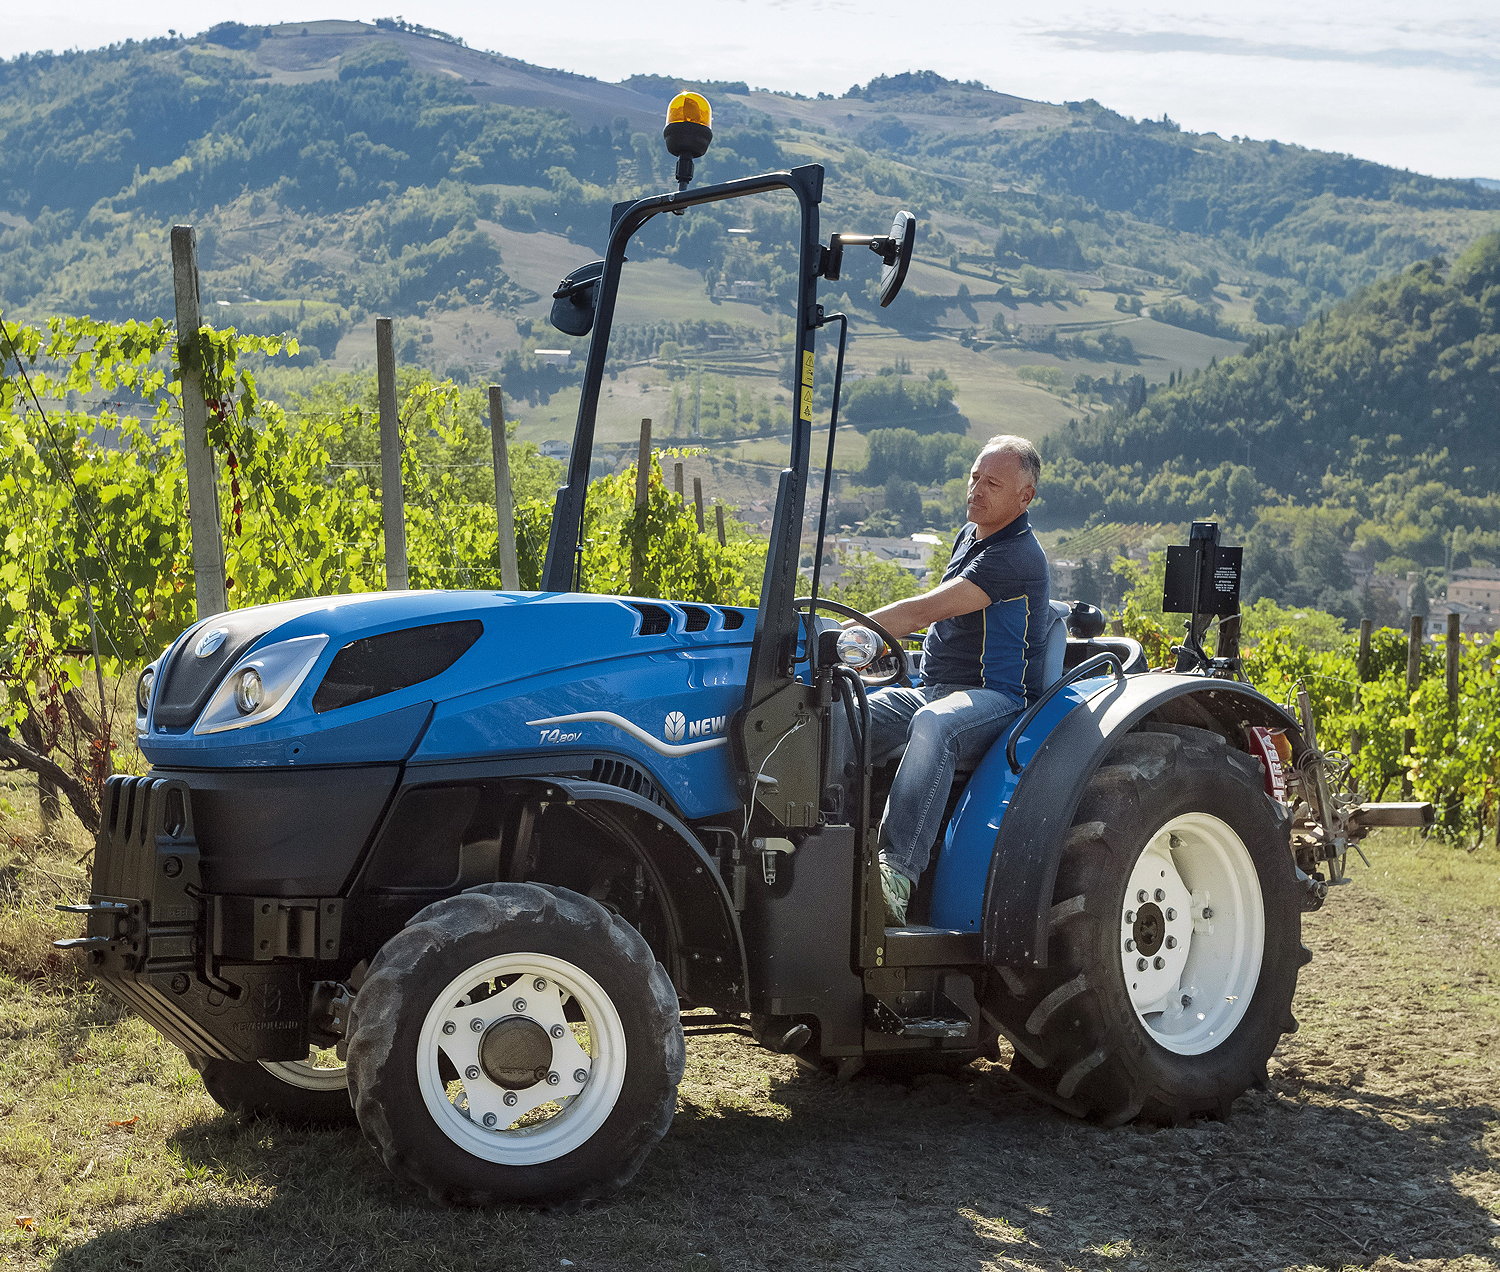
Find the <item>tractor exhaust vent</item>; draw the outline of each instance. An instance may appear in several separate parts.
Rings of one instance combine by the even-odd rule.
[[[636,634],[643,636],[664,634],[669,630],[671,622],[670,613],[661,606],[644,603],[635,603],[631,606],[641,615],[642,621]]]
[[[594,761],[591,777],[593,781],[606,784],[638,794],[662,807],[667,807],[666,801],[657,786],[644,772],[632,765],[622,761],[601,758]]]

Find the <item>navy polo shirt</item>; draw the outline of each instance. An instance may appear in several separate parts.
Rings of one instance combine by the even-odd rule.
[[[1037,697],[1043,689],[1044,657],[1050,619],[1050,574],[1046,557],[1031,528],[1025,511],[1011,523],[983,539],[976,539],[977,527],[969,522],[959,534],[942,582],[962,577],[980,587],[991,598],[988,607],[932,624],[923,644],[922,679],[928,685],[949,684],[997,689],[1019,700]]]

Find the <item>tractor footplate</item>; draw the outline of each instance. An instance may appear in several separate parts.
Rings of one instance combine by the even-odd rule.
[[[906,991],[886,998],[872,996],[868,999],[867,1024],[873,1031],[904,1037],[931,1038],[960,1038],[968,1036],[973,1028],[973,1022],[942,991]]]

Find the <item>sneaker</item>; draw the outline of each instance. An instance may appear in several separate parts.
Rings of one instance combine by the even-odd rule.
[[[880,864],[882,891],[886,913],[887,927],[904,927],[906,923],[906,913],[912,889],[912,882],[907,876],[882,860]]]

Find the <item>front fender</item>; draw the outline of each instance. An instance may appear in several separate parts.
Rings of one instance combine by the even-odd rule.
[[[983,932],[986,963],[1046,966],[1048,917],[1063,843],[1084,789],[1116,740],[1149,719],[1212,729],[1243,750],[1245,726],[1258,725],[1287,730],[1299,751],[1302,743],[1296,720],[1249,684],[1171,673],[1152,672],[1083,682],[1071,687],[1030,725],[1016,747],[1022,771],[1014,775],[1006,759],[1004,735],[983,759],[967,786],[951,820],[935,876],[931,922],[936,926]]]

